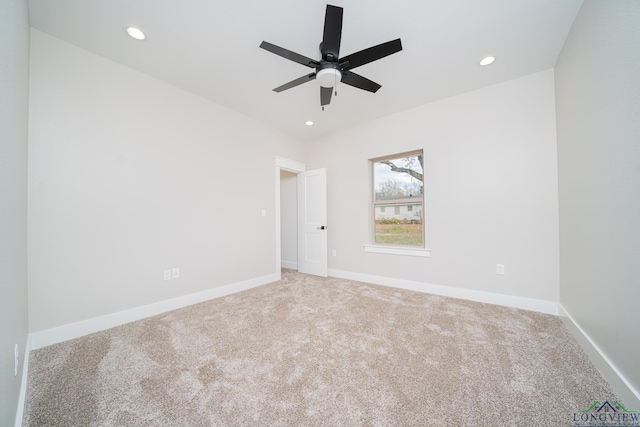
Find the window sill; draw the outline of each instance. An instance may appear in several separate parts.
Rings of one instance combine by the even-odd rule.
[[[423,257],[430,257],[431,251],[430,249],[420,248],[413,248],[393,246],[371,245],[364,245],[364,251],[371,253],[381,253],[386,254],[401,255]]]

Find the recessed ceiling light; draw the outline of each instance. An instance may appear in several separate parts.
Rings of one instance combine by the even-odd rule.
[[[311,126],[315,123],[312,121],[307,121],[306,120],[305,125],[310,126]]]
[[[479,65],[482,66],[486,66],[492,64],[495,60],[496,58],[493,56],[486,56],[480,61]]]
[[[143,31],[139,28],[132,26],[130,26],[125,29],[128,35],[137,40],[144,40],[146,37]]]

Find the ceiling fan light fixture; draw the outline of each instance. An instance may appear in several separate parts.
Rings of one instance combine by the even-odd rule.
[[[125,28],[126,33],[131,37],[135,39],[140,41],[145,40],[146,36],[143,31],[139,28],[134,26],[130,26]]]
[[[337,83],[341,81],[342,74],[339,70],[332,68],[325,68],[320,70],[316,74],[316,79],[322,87],[329,88],[333,88]]]
[[[495,56],[486,56],[480,61],[479,65],[482,66],[486,66],[491,64],[496,60]]]

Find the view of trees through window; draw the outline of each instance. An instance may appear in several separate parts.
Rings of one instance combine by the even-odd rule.
[[[423,216],[423,166],[422,151],[417,151],[371,160],[373,172],[373,204],[375,225],[374,226],[374,243],[378,244],[411,246],[424,247]]]

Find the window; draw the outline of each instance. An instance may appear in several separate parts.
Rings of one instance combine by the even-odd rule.
[[[423,189],[423,155],[421,150],[382,157],[370,160],[372,181],[372,205],[373,217],[371,246],[388,246],[417,249],[424,248],[423,209],[424,200]],[[393,207],[393,215],[386,212],[385,207]]]

